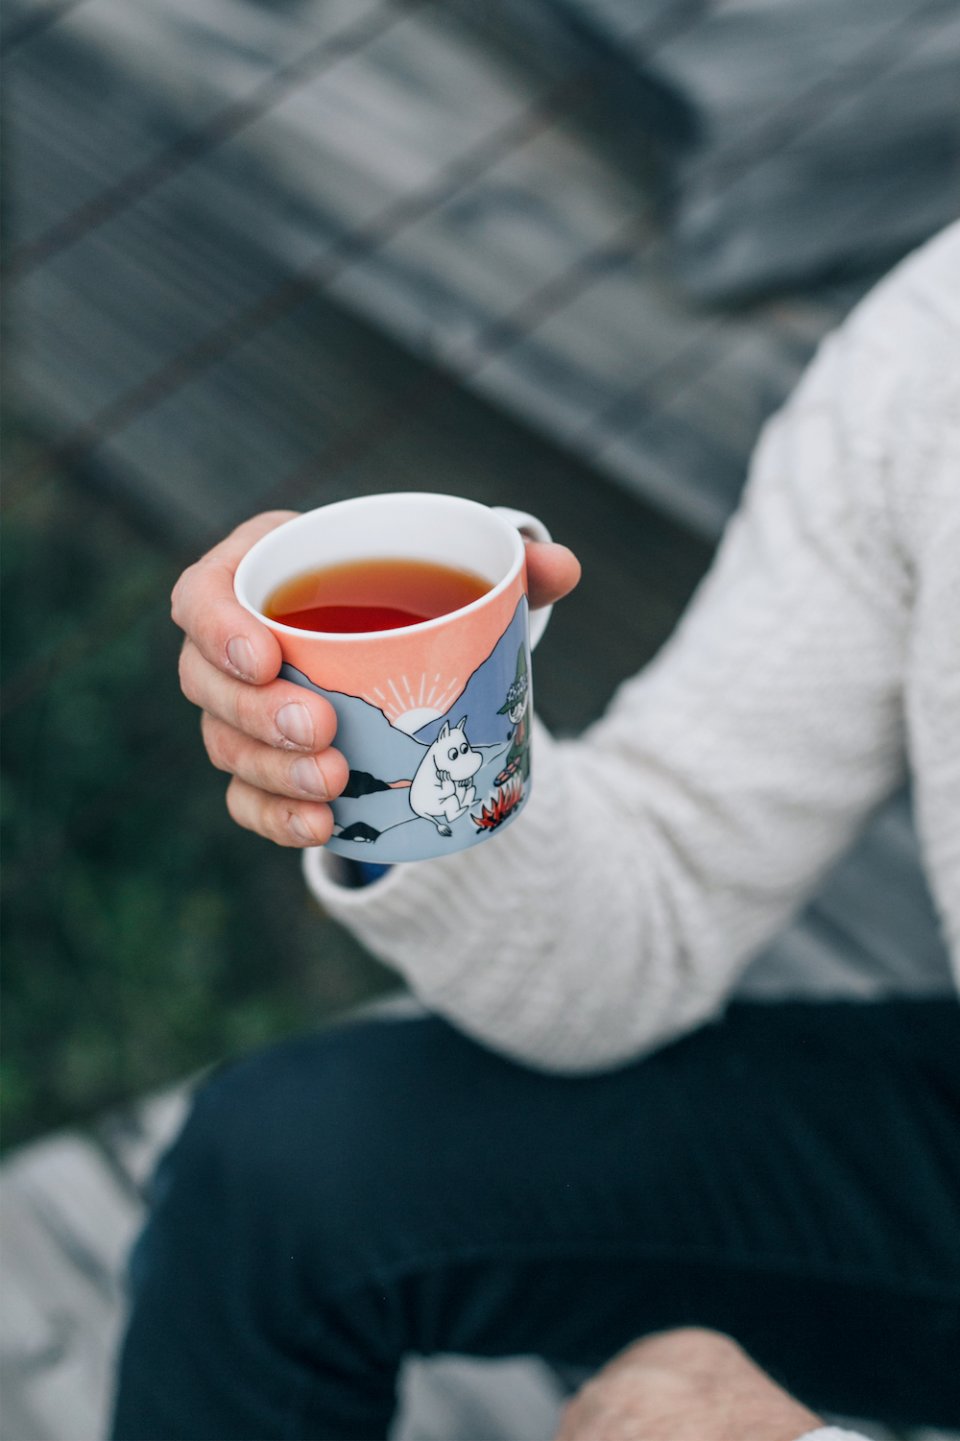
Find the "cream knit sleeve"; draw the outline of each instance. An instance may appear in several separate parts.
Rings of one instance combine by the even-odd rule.
[[[889,453],[909,354],[908,336],[886,347],[882,300],[868,306],[824,346],[789,405],[767,426],[755,455],[745,496],[710,571],[671,641],[652,665],[621,688],[604,717],[578,740],[557,742],[539,728],[533,738],[533,793],[525,813],[500,839],[442,860],[398,867],[366,890],[345,890],[333,883],[319,851],[307,855],[307,877],[325,908],[401,974],[429,1007],[493,1048],[538,1067],[576,1073],[623,1063],[717,1013],[747,961],[781,928],[903,772],[902,685],[911,606],[911,576],[891,534]]]

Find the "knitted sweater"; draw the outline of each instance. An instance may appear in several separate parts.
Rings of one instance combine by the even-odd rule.
[[[484,846],[434,861],[400,866],[366,889],[338,886],[321,850],[306,852],[306,877],[325,908],[402,975],[427,1005],[482,1042],[527,1063],[564,1072],[590,1072],[630,1060],[715,1015],[751,959],[787,922],[910,767],[925,862],[960,983],[960,226],[956,224],[901,264],[824,343],[786,407],[764,427],[743,497],[714,562],[674,635],[651,665],[621,687],[602,719],[575,740],[557,741],[535,724],[531,799],[516,824]]]
[[[324,907],[400,973],[427,1005],[479,1040],[528,1064],[570,1073],[603,1069],[632,1059],[715,1015],[753,955],[783,927],[910,767],[922,849],[960,984],[960,229],[957,224],[900,265],[824,344],[787,406],[766,426],[756,449],[743,499],[710,569],[673,637],[653,663],[621,688],[603,718],[575,741],[559,741],[535,727],[532,796],[524,814],[501,838],[449,858],[400,867],[364,889],[343,889],[320,850],[305,854],[305,875]]]

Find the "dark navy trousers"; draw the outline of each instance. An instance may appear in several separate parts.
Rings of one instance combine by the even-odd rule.
[[[436,1019],[361,1023],[294,1040],[222,1070],[201,1090],[182,1134],[159,1168],[151,1217],[134,1256],[132,1314],[122,1355],[114,1424],[115,1441],[251,1441],[383,1437],[393,1414],[398,1366],[407,1354],[456,1353],[487,1357],[534,1353],[565,1367],[597,1367],[628,1342],[651,1331],[694,1323],[728,1333],[812,1409],[911,1423],[960,1427],[960,1006],[946,1000],[733,1006],[724,1018],[624,1069],[582,1079],[542,1074],[499,1058]]]

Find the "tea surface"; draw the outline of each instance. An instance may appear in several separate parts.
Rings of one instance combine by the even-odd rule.
[[[282,584],[270,594],[263,611],[271,619],[301,629],[341,633],[357,633],[396,629],[448,614],[480,598],[492,588],[490,582],[475,574],[428,561],[400,558],[376,558],[346,562],[310,571]]]

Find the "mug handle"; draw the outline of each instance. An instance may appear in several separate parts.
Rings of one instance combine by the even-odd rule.
[[[496,506],[492,508],[496,514],[519,530],[526,537],[535,541],[549,542],[553,539],[546,527],[540,520],[528,513],[515,510],[508,507]],[[529,625],[531,651],[535,648],[545,632],[553,609],[552,604],[531,611]]]

